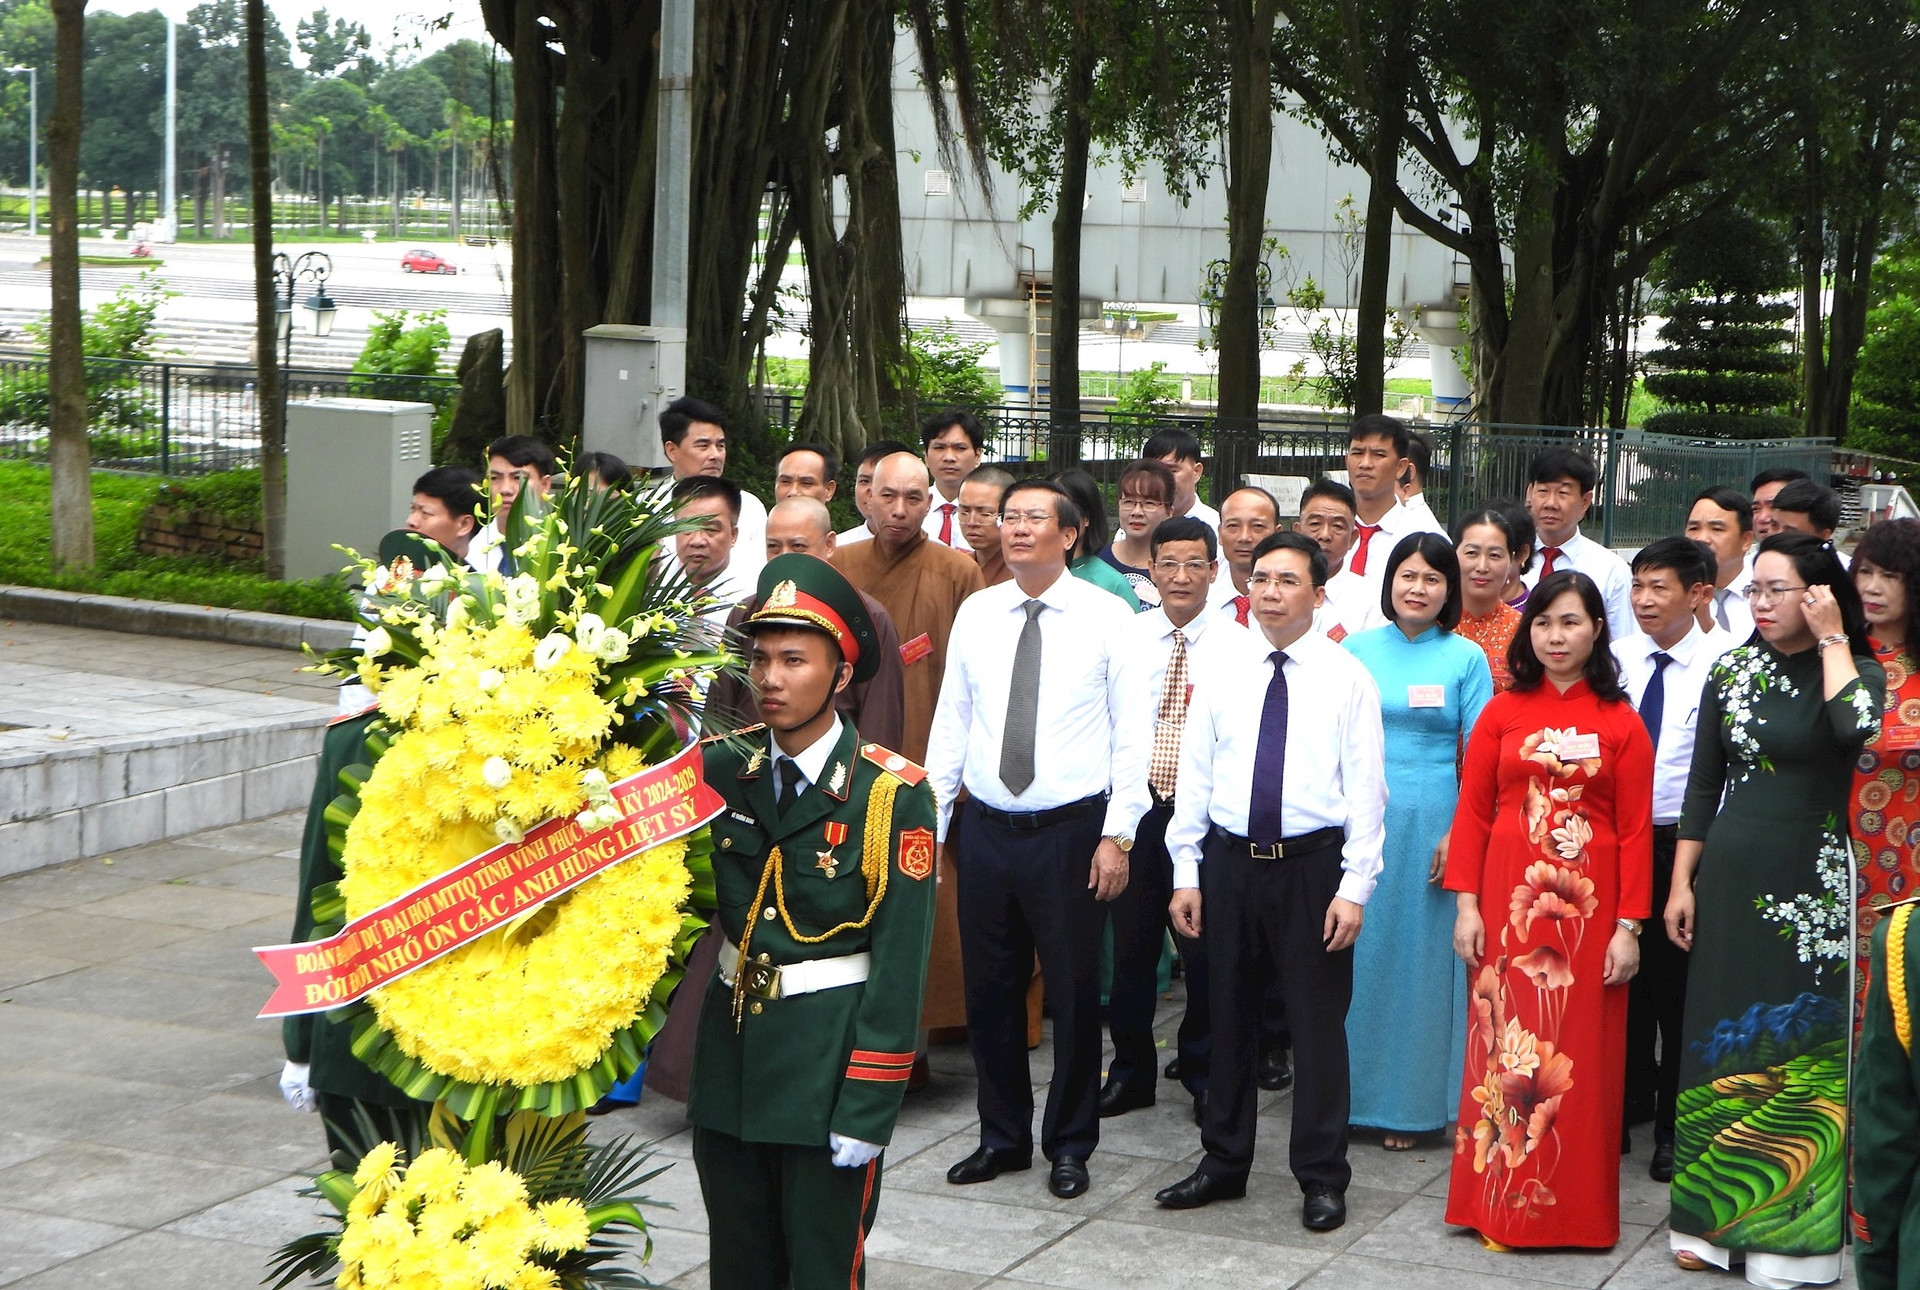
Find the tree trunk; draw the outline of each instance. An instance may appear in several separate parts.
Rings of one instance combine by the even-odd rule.
[[[1252,469],[1258,411],[1261,354],[1257,273],[1264,253],[1265,215],[1271,167],[1273,114],[1271,72],[1276,0],[1232,0],[1224,5],[1230,59],[1227,166],[1229,266],[1219,306],[1218,443],[1215,476],[1216,497],[1238,486],[1242,475]]]
[[[538,434],[551,420],[551,397],[562,353],[559,281],[554,269],[559,261],[559,231],[555,170],[553,58],[536,7],[524,2],[514,5],[510,36],[513,64],[513,196],[514,200],[513,313],[513,358],[507,374],[508,430],[516,434]]]
[[[1076,425],[1081,419],[1081,378],[1078,337],[1082,274],[1083,221],[1090,146],[1090,110],[1095,60],[1084,14],[1073,20],[1067,74],[1055,93],[1065,96],[1060,152],[1060,178],[1052,229],[1053,251],[1050,334],[1049,410],[1059,436],[1058,447],[1068,446],[1064,427]]]
[[[226,203],[226,144],[216,145],[212,155],[212,198],[214,209],[214,239],[223,241],[229,234]]]
[[[1376,75],[1370,78],[1371,155],[1365,168],[1370,177],[1359,294],[1356,305],[1354,414],[1361,415],[1383,411],[1386,373],[1386,322],[1393,244],[1394,194],[1398,184],[1398,163],[1405,124],[1411,19],[1406,2],[1390,3],[1381,42],[1385,56]]]
[[[81,323],[77,191],[83,112],[84,27],[86,0],[51,0],[55,28],[55,82],[52,111],[46,132],[49,155],[51,310],[49,342],[51,565],[55,571],[86,569],[94,564],[94,529],[92,516],[86,378]]]
[[[286,576],[286,475],[283,376],[278,363],[273,239],[270,102],[265,44],[268,18],[263,0],[245,0],[247,91],[251,224],[255,302],[256,390],[260,424],[264,545],[267,577],[278,579]]]
[[[1826,266],[1824,155],[1819,109],[1816,105],[1817,88],[1802,96],[1800,113],[1802,210],[1795,249],[1800,271],[1801,386],[1802,411],[1808,434],[1819,435],[1829,432],[1819,424],[1826,409],[1828,376],[1824,278]]]
[[[850,192],[857,190],[859,224],[852,308],[852,345],[864,424],[871,427],[893,426],[909,441],[914,437],[917,403],[907,371],[905,317],[906,293],[892,94],[892,70],[895,41],[894,11],[891,4],[866,0],[848,39],[857,56],[846,60],[850,82],[844,90],[849,120],[864,145],[861,164],[848,173]]]

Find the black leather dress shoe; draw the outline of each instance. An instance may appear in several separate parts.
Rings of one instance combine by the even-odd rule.
[[[1648,1172],[1651,1179],[1663,1183],[1671,1182],[1674,1172],[1674,1142],[1656,1140]]]
[[[1001,1151],[983,1145],[974,1153],[948,1170],[947,1179],[950,1184],[965,1185],[989,1181],[1004,1173],[1025,1171],[1031,1167],[1032,1159],[1031,1150],[1023,1152]]]
[[[1346,1206],[1343,1194],[1324,1184],[1312,1184],[1306,1187],[1302,1210],[1302,1223],[1305,1228],[1315,1231],[1328,1231],[1336,1229],[1343,1225],[1346,1219]]]
[[[1177,1055],[1168,1061],[1163,1069],[1163,1077],[1170,1080],[1179,1080],[1182,1074],[1180,1057]]]
[[[1181,1210],[1200,1208],[1216,1200],[1241,1199],[1246,1195],[1246,1177],[1234,1178],[1210,1175],[1198,1169],[1188,1177],[1159,1191],[1154,1198],[1162,1208]]]
[[[1109,1081],[1101,1088],[1098,1100],[1098,1113],[1101,1118],[1115,1117],[1132,1110],[1148,1108],[1155,1105],[1156,1096],[1153,1088],[1149,1087],[1143,1091],[1136,1091],[1126,1085]]]
[[[1049,1176],[1048,1189],[1056,1198],[1069,1199],[1083,1195],[1089,1189],[1089,1175],[1084,1161],[1076,1157],[1064,1156],[1053,1162]]]
[[[1274,1046],[1261,1051],[1257,1075],[1258,1085],[1262,1090],[1277,1091],[1289,1088],[1293,1082],[1293,1075],[1288,1052],[1285,1048]]]

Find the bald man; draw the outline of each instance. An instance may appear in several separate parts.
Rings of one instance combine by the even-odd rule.
[[[905,732],[898,750],[916,762],[923,761],[946,662],[949,634],[962,601],[985,584],[975,558],[929,538],[922,527],[931,507],[932,481],[925,461],[902,451],[876,462],[867,512],[873,540],[840,546],[831,561],[856,588],[878,600],[891,615],[902,642],[899,651],[904,668]],[[943,858],[934,936],[921,1026],[926,1029],[944,1029],[966,1025],[953,875]]]
[[[902,656],[896,625],[882,603],[862,591],[861,598],[875,626],[882,661],[872,680],[847,686],[834,701],[837,711],[861,731],[862,737],[888,748],[900,748],[904,729]],[[768,513],[764,558],[770,560],[780,554],[799,553],[830,561],[836,551],[836,537],[827,507],[811,496],[795,495],[777,503]],[[726,718],[741,727],[758,724],[761,720],[755,695],[744,679],[727,677],[715,682],[708,701],[720,712],[734,715]],[[726,622],[735,629],[759,606],[755,596],[734,607]]]
[[[958,514],[963,535],[981,569],[985,584],[992,587],[1013,577],[1004,559],[999,519],[1001,501],[1007,487],[1014,483],[1014,477],[1004,469],[991,465],[982,465],[970,472],[963,481],[958,496]]]

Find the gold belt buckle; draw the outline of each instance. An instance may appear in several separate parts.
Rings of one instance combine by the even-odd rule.
[[[745,992],[755,997],[767,1000],[776,1000],[782,997],[781,969],[767,960],[767,956],[763,954],[755,960],[741,965],[745,980]]]
[[[1265,848],[1256,843],[1249,842],[1250,858],[1257,860],[1274,860],[1283,858],[1284,854],[1283,844],[1277,843]]]

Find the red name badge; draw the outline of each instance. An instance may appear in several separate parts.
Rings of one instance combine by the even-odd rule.
[[[1905,751],[1920,749],[1920,726],[1910,725],[1896,717],[1885,726],[1882,741],[1882,747],[1889,751]]]
[[[903,666],[910,666],[931,654],[933,650],[929,634],[924,632],[914,638],[900,645],[899,649]]]

